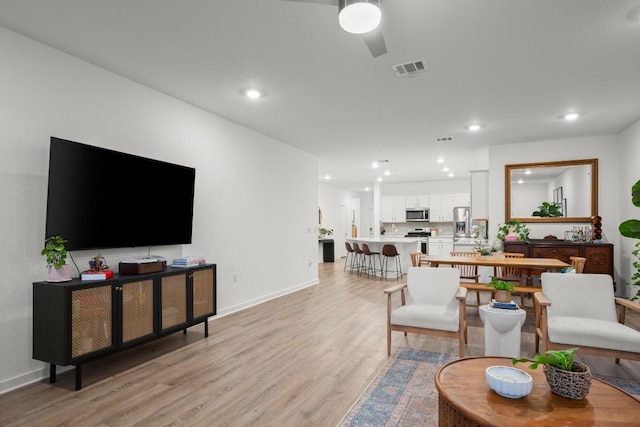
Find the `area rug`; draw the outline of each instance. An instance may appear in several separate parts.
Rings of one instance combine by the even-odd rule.
[[[361,396],[341,421],[338,427],[418,427],[438,426],[438,395],[434,381],[437,370],[446,363],[457,358],[454,356],[405,348],[398,351],[392,356]],[[640,400],[640,383],[632,380],[596,375],[597,378],[623,390]]]
[[[457,357],[444,354],[434,353],[405,348],[397,352],[390,358],[377,376],[339,424],[340,427],[364,427],[401,426],[405,427],[416,426],[436,426],[438,419],[438,394],[434,382],[435,374],[439,368]]]

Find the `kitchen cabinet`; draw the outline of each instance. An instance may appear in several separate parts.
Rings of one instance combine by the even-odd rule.
[[[445,256],[449,256],[453,249],[454,244],[453,241],[453,237],[428,237],[428,255]]]
[[[429,208],[429,195],[407,195],[406,198],[406,208]]]
[[[469,206],[469,193],[455,193],[453,194],[435,194],[429,196],[430,220],[432,222],[448,222],[453,221],[453,208],[459,206]]]
[[[169,268],[163,272],[140,275],[117,275],[112,280],[82,281],[78,279],[61,283],[33,282],[33,358],[50,363],[50,382],[55,382],[56,365],[76,365],[76,389],[81,389],[81,365],[92,360],[160,337],[181,330],[199,323],[204,323],[205,336],[209,336],[207,318],[216,314],[216,293],[215,276],[216,266],[212,264],[190,268]]]
[[[406,222],[405,214],[406,206],[406,196],[382,196],[382,222],[395,223]]]

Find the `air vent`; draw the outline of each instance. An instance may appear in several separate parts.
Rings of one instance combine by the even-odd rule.
[[[438,137],[440,138],[436,138],[437,143],[438,142],[447,141],[451,141],[454,139],[451,137]]]
[[[426,71],[427,67],[423,60],[417,60],[417,61],[400,64],[392,66],[393,70],[395,71],[398,76],[413,76],[420,72]]]

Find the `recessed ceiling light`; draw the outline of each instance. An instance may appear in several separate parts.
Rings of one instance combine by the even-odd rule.
[[[324,177],[325,180],[327,180],[331,179],[331,176],[328,174],[327,173]]]
[[[483,125],[479,123],[474,123],[467,126],[466,125],[466,129],[472,132],[476,132],[482,129],[483,127]]]
[[[370,188],[369,187],[365,187],[365,192],[371,191],[370,190]]]
[[[373,161],[371,165],[372,168],[378,168],[379,166],[379,165],[378,161]]]
[[[566,121],[574,121],[578,119],[581,115],[580,113],[574,112],[573,112],[565,114],[562,118]]]
[[[240,91],[240,93],[248,98],[253,99],[257,99],[262,98],[266,96],[266,92],[265,90],[253,87],[248,87],[250,88],[245,88]]]
[[[437,159],[437,163],[441,164],[444,163],[445,159],[444,161],[444,158],[440,157]]]
[[[517,182],[518,184],[522,184],[524,181],[521,179],[520,178]]]
[[[530,175],[532,172],[531,170],[527,169],[525,172],[526,175]]]
[[[442,171],[444,172],[448,172],[449,170],[450,169],[446,166],[444,167],[443,167]]]
[[[387,169],[384,173],[385,176],[389,176],[390,175],[390,171],[388,170]]]
[[[452,172],[451,171],[448,175],[448,177],[454,177],[454,173]]]
[[[378,182],[382,182],[383,180],[383,178],[382,177],[378,177],[377,180]]]

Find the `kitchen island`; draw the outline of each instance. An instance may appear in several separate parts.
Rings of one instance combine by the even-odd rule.
[[[403,273],[406,273],[408,268],[412,266],[410,254],[412,252],[420,252],[420,248],[421,238],[417,237],[387,237],[383,236],[378,238],[372,237],[347,238],[346,241],[350,243],[358,243],[361,247],[362,243],[366,243],[372,252],[378,252],[382,253],[382,247],[386,244],[394,244],[400,256],[401,269]],[[395,268],[392,263],[388,266],[391,269]]]

